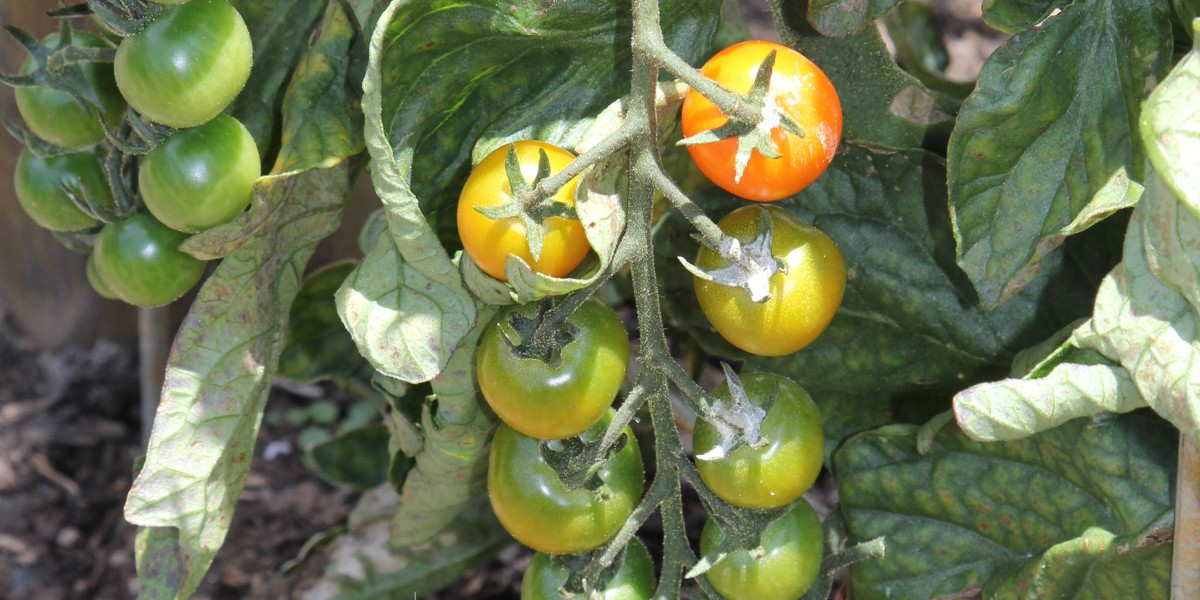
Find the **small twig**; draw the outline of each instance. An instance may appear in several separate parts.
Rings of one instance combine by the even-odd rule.
[[[37,472],[44,477],[62,488],[72,496],[77,497],[81,495],[81,489],[78,484],[55,469],[49,462],[43,454],[35,453],[31,458],[32,465]]]

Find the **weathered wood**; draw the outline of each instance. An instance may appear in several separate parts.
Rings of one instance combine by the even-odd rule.
[[[1190,436],[1181,433],[1178,463],[1171,590],[1171,599],[1176,600],[1189,600],[1200,598],[1200,450]]]
[[[86,344],[98,337],[132,341],[136,334],[136,313],[131,307],[101,298],[92,291],[85,277],[85,257],[65,249],[46,231],[35,225],[20,208],[12,186],[12,175],[21,146],[5,133],[0,133],[0,300],[17,326],[39,345],[48,347],[67,342]],[[0,2],[0,24],[14,24],[39,37],[55,30],[56,23],[44,14],[47,9],[58,6],[57,2]],[[26,55],[24,49],[5,33],[0,34],[0,72],[15,73]],[[14,120],[19,119],[11,89],[0,85],[0,111]]]

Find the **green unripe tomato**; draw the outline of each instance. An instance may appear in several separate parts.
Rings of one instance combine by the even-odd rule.
[[[115,205],[112,193],[95,152],[91,151],[58,155],[42,158],[25,149],[19,156],[14,174],[14,186],[18,200],[27,215],[39,225],[52,231],[66,232],[86,230],[100,223],[79,209],[71,200],[61,186],[85,188],[99,205],[107,208]]]
[[[644,544],[634,537],[625,548],[623,561],[612,576],[595,590],[597,594],[590,597],[580,594],[564,595],[561,590],[570,575],[569,571],[554,564],[551,556],[544,553],[535,554],[523,576],[520,600],[561,600],[573,598],[580,600],[645,600],[653,595],[656,583],[653,562]]]
[[[246,209],[250,202],[251,189],[261,173],[260,158],[255,142],[244,126],[231,116],[222,114],[199,126],[178,131],[146,155],[139,168],[139,186],[146,208],[165,225],[182,232],[195,233],[228,222]]]
[[[489,457],[488,492],[494,512],[505,529],[520,542],[538,551],[553,554],[573,554],[596,549],[611,540],[639,503],[644,484],[644,469],[636,438],[628,427],[624,430],[625,444],[621,450],[608,457],[598,469],[596,475],[602,483],[602,489],[595,491],[583,487],[568,489],[540,451],[540,440],[523,435],[502,423],[494,434]],[[611,411],[579,438],[586,442],[602,435],[612,416]]]
[[[86,264],[86,276],[89,283],[95,292],[100,296],[106,299],[115,300],[119,299],[116,295],[101,278],[99,274],[96,270],[94,254],[89,254]]]
[[[503,333],[508,326],[506,319],[515,309],[503,310],[482,336],[477,357],[477,378],[486,401],[503,421],[523,434],[541,439],[564,439],[578,435],[596,423],[611,405],[623,381],[629,357],[628,335],[616,312],[593,297],[582,304],[568,319],[576,336],[560,350],[558,359],[551,364],[537,358],[518,356],[511,351]]]
[[[706,575],[712,586],[728,600],[796,600],[802,597],[817,579],[822,558],[823,536],[820,520],[807,501],[802,500],[795,503],[794,507],[769,524],[760,535],[761,556],[755,558],[744,548],[728,554],[714,564]],[[709,519],[701,532],[701,553],[706,554],[719,546],[725,535],[715,519]]]
[[[197,283],[204,273],[204,263],[179,250],[178,245],[189,236],[164,226],[147,212],[140,212],[122,221],[106,225],[97,237],[92,251],[98,276],[114,294],[128,303],[145,307],[163,306],[177,299]]]
[[[750,403],[767,410],[760,431],[762,447],[740,446],[719,459],[705,460],[698,458],[717,447],[721,436],[710,423],[702,419],[697,421],[693,441],[697,458],[696,465],[703,481],[717,496],[734,505],[754,509],[766,509],[784,506],[798,499],[816,480],[823,462],[824,439],[820,412],[808,393],[799,385],[784,377],[768,373],[747,373],[739,376]],[[724,383],[710,394],[716,402],[728,406],[732,401],[728,384]]]
[[[27,128],[38,137],[57,146],[74,149],[95,145],[104,139],[104,131],[97,114],[88,111],[67,93],[45,86],[17,87],[14,94],[18,110]],[[112,63],[85,62],[78,65],[91,85],[100,103],[100,114],[111,127],[120,120],[126,104],[116,85]],[[72,31],[72,45],[93,48],[109,48],[109,44],[100,37],[82,31]],[[55,48],[60,47],[59,35],[55,33],[42,38],[43,44]],[[36,67],[36,61],[30,56],[22,65],[21,74],[30,74]]]
[[[117,85],[131,107],[155,122],[178,128],[194,127],[207,121],[223,111],[239,93],[248,79],[253,58],[250,34],[240,14],[225,0],[192,0],[183,4],[164,6],[159,16],[138,33],[123,39],[118,47],[114,65]]]

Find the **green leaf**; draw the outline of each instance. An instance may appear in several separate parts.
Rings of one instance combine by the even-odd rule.
[[[834,457],[843,515],[853,538],[861,541],[884,535],[888,545],[887,557],[851,566],[851,584],[857,598],[925,599],[974,590],[988,598],[1062,598],[1094,599],[1167,598],[1170,563],[1171,509],[1177,439],[1173,428],[1145,410],[1093,422],[1081,419],[1017,442],[976,443],[952,428],[937,434],[927,455],[916,453],[917,427],[896,425],[852,437]]]
[[[844,37],[861,32],[868,23],[883,16],[895,7],[901,0],[810,0],[808,10],[808,20],[817,31],[826,36],[837,37]]]
[[[227,110],[247,128],[264,158],[271,156],[280,147],[276,139],[277,115],[280,100],[285,92],[285,85],[305,52],[310,35],[317,26],[326,7],[326,0],[275,0],[269,3],[250,0],[231,0],[231,4],[240,12],[253,40],[253,65],[246,86]]]
[[[1003,32],[1014,34],[1030,28],[1040,22],[1056,8],[1060,8],[1070,3],[1069,0],[983,0],[983,18],[987,24]]]
[[[174,591],[175,597],[187,597],[195,590],[224,540],[247,473],[268,392],[282,348],[289,307],[300,286],[299,276],[318,242],[336,229],[357,168],[347,155],[313,154],[311,148],[296,149],[296,164],[321,165],[325,168],[269,175],[256,184],[279,207],[280,217],[224,259],[201,289],[174,343],[165,376],[165,384],[144,466],[133,485],[125,507],[125,519],[138,526],[173,529],[154,534],[159,541],[145,549],[150,552],[168,543],[162,536],[175,535],[182,561],[168,569],[149,572],[155,579],[144,581],[143,586]],[[304,109],[315,102],[297,87],[283,99],[283,129],[295,127],[297,118],[323,118]],[[325,76],[325,71],[317,69],[296,71],[293,81]],[[338,135],[350,140],[361,139],[357,130],[342,131]],[[348,32],[329,26],[323,35],[344,36]],[[327,22],[337,20],[340,8],[334,7],[326,16]],[[312,52],[335,50],[317,42]],[[362,150],[351,144],[341,147],[352,154]],[[294,150],[284,148],[281,156]]]
[[[496,519],[484,495],[476,497],[468,510],[452,523],[445,533],[427,544],[414,548],[396,549],[388,546],[389,523],[386,517],[396,509],[397,495],[385,486],[366,494],[351,519],[351,531],[323,551],[330,559],[323,577],[312,587],[297,596],[301,600],[323,600],[335,597],[341,600],[372,600],[390,598],[412,598],[426,595],[454,582],[468,569],[484,562],[511,542],[511,538]]]
[[[914,77],[900,68],[890,54],[878,30],[873,27],[867,28],[857,35],[845,38],[825,38],[809,25],[805,13],[808,1],[783,2],[783,16],[788,29],[784,39],[794,38],[796,48],[825,71],[838,93],[844,116],[843,140],[892,148],[919,148],[928,143],[927,135],[944,138],[953,122],[953,113],[957,105],[956,101],[931,92]]]
[[[291,306],[284,348],[279,361],[278,374],[303,384],[330,378],[341,380],[362,374],[366,365],[341,323],[333,297],[336,290],[355,267],[355,263],[347,261],[325,266],[307,276]]]
[[[1114,198],[1130,200],[1134,197],[1110,191],[1124,189],[1127,178],[1142,179],[1143,156],[1135,128],[1141,102],[1169,67],[1172,53],[1168,6],[1156,0],[1092,0],[1073,4],[1035,29],[1016,35],[995,52],[984,66],[976,90],[964,103],[948,149],[950,202],[958,245],[958,259],[988,308],[1003,303],[1035,277],[1044,259],[1066,238],[1112,211]]]
[[[306,449],[318,474],[336,484],[346,485],[362,490],[373,488],[386,482],[391,456],[388,450],[389,433],[386,427],[379,425],[370,425],[363,427],[345,431],[330,439]]]
[[[1200,92],[1200,41],[1194,41],[1194,47],[1154,92],[1144,106],[1140,121],[1140,134],[1150,163],[1171,190],[1192,212],[1200,214],[1200,175],[1195,167],[1195,161],[1200,152],[1200,104],[1196,101]],[[1200,21],[1193,25],[1200,29]]]

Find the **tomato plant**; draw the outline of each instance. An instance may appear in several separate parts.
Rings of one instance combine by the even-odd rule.
[[[82,106],[75,99],[65,92],[44,86],[19,87],[15,89],[14,95],[19,113],[29,130],[47,142],[67,148],[80,148],[94,145],[105,139],[99,116],[112,126],[119,122],[125,107],[125,102],[117,88],[111,63],[90,62],[78,64],[100,103],[99,114]],[[72,32],[72,43],[77,46],[96,48],[108,48],[108,42],[90,32]],[[42,44],[55,49],[60,48],[59,34],[55,33],[43,38]],[[36,67],[36,62],[31,56],[22,65],[21,74],[30,74]]]
[[[508,335],[516,335],[508,321],[517,309],[502,311],[483,335],[477,355],[477,377],[481,391],[488,404],[505,423],[527,436],[549,440],[573,437],[590,428],[606,413],[622,384],[629,355],[628,335],[618,316],[599,300],[589,299],[568,317],[570,340],[551,357],[523,356],[513,351]]]
[[[770,105],[793,119],[804,130],[803,138],[778,126],[771,129],[770,139],[779,158],[769,158],[757,152],[752,154],[740,178],[736,177],[735,161],[738,149],[738,140],[732,138],[712,143],[689,145],[687,149],[698,167],[712,182],[731,193],[754,201],[773,201],[793,195],[808,186],[827,169],[838,149],[842,128],[842,111],[837,92],[823,71],[797,51],[776,43],[761,41],[746,41],[723,49],[706,62],[699,72],[737,94],[750,91],[760,65],[770,52],[777,52],[766,98]],[[729,118],[720,108],[694,89],[683,101],[681,118],[684,136],[691,136],[723,126]]]
[[[520,542],[538,551],[551,554],[571,554],[595,549],[611,539],[629,516],[641,497],[644,480],[644,469],[639,448],[631,430],[624,430],[624,447],[603,461],[595,474],[600,487],[591,490],[586,486],[570,489],[565,486],[556,470],[543,458],[540,440],[526,436],[503,424],[497,430],[491,444],[487,485],[492,507],[505,529]],[[611,419],[611,412],[580,437],[587,442],[602,434]]]
[[[163,306],[179,298],[199,281],[204,271],[204,263],[178,250],[178,246],[187,236],[163,225],[147,212],[140,212],[124,220],[106,225],[97,238],[93,252],[96,274],[112,293],[128,303],[146,307]]]
[[[705,484],[718,496],[728,502],[745,508],[762,509],[774,508],[786,505],[801,497],[818,477],[824,457],[824,435],[819,411],[807,392],[788,378],[769,373],[742,373],[740,380],[749,403],[767,410],[760,431],[760,441],[753,446],[743,445],[720,457],[706,460],[700,457],[716,448],[720,442],[719,432],[711,423],[702,419],[698,420],[694,432],[694,449],[697,456],[697,468]],[[725,405],[733,404],[730,386],[727,381],[712,392],[713,399]]]
[[[538,272],[555,277],[565,277],[580,264],[590,249],[582,224],[577,219],[554,216],[542,222],[545,232],[540,257],[535,260],[529,248],[528,233],[525,223],[517,217],[494,220],[480,213],[477,209],[499,207],[514,200],[505,165],[508,148],[514,148],[522,177],[531,182],[537,174],[540,157],[543,152],[549,162],[551,175],[566,167],[575,158],[570,152],[543,142],[527,140],[504,146],[492,152],[475,166],[463,187],[457,206],[457,227],[464,249],[481,270],[500,281],[507,281],[506,264],[509,254],[520,258]],[[553,195],[553,201],[573,207],[578,180],[573,178]]]
[[[625,548],[623,559],[607,579],[594,587],[592,595],[563,593],[570,574],[568,569],[555,564],[555,557],[544,553],[535,554],[523,576],[521,588],[521,600],[551,600],[575,598],[589,598],[595,600],[644,600],[653,596],[655,585],[654,564],[644,544],[635,537]]]
[[[86,276],[89,283],[96,294],[106,299],[113,300],[119,299],[117,296],[101,278],[96,269],[94,255],[89,254],[86,264]]]
[[[99,225],[99,221],[79,209],[69,196],[65,188],[74,188],[73,193],[79,195],[83,189],[102,207],[111,207],[113,203],[112,193],[95,152],[89,151],[51,156],[42,158],[25,149],[19,156],[13,178],[17,198],[27,215],[39,225],[52,231],[79,231]]]
[[[775,206],[745,206],[731,212],[719,221],[718,225],[724,233],[745,243],[751,241],[758,234],[760,213],[771,218],[771,254],[785,264],[785,270],[772,276],[769,283],[770,298],[764,302],[756,302],[742,289],[696,278],[694,284],[698,304],[717,332],[735,346],[747,352],[763,356],[780,356],[799,351],[817,338],[829,324],[841,303],[845,287],[846,273],[844,258],[835,243],[822,232]],[[712,270],[728,265],[728,261],[710,249],[701,247],[695,262],[701,269]]]
[[[201,125],[176,132],[142,159],[138,176],[140,190],[147,209],[162,223],[181,232],[195,233],[229,221],[245,210],[249,204],[251,189],[261,173],[259,152],[251,135],[239,121],[227,115],[219,115]]]
[[[823,535],[819,518],[807,501],[799,500],[785,513],[767,525],[761,534],[758,547],[752,555],[750,549],[739,549],[718,560],[707,573],[708,580],[727,600],[797,600],[808,590],[817,578],[822,556]],[[719,523],[710,518],[701,533],[701,552],[707,554],[721,543],[725,535]]]
[[[118,47],[114,67],[117,85],[131,107],[155,122],[178,128],[199,126],[223,111],[244,87],[249,76],[253,56],[251,37],[239,12],[224,0],[192,0],[181,4],[164,6],[159,16],[134,35],[124,38]]]

